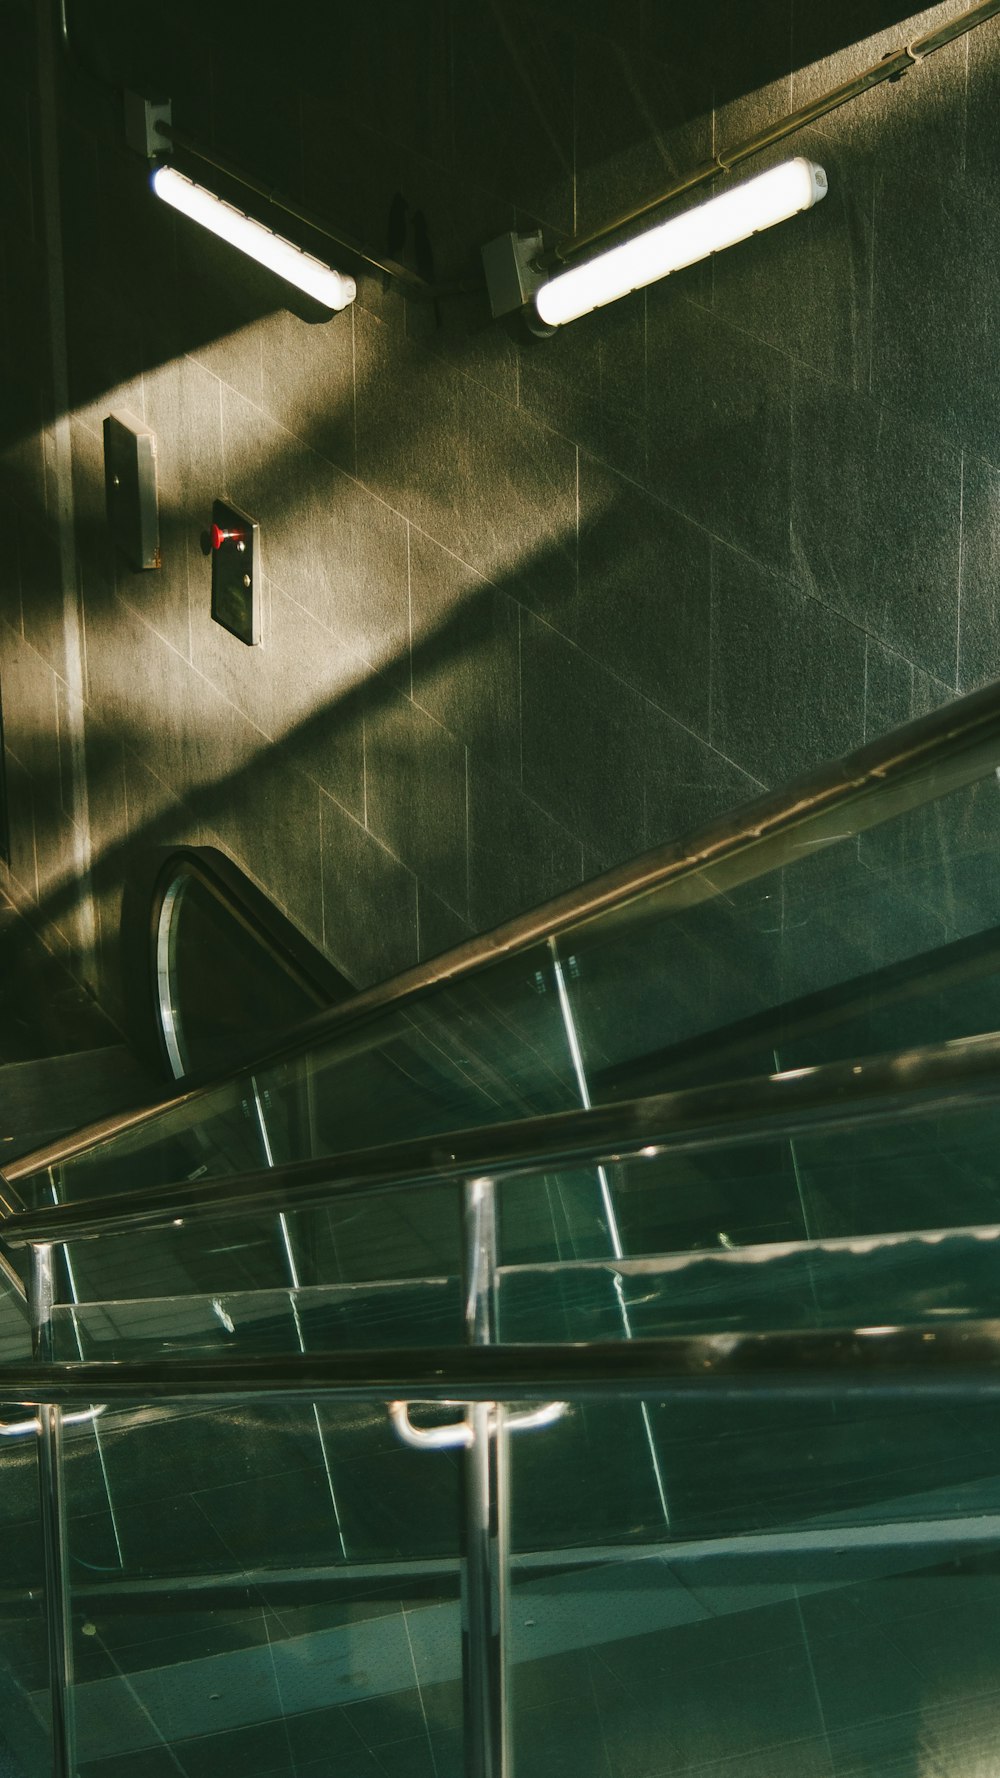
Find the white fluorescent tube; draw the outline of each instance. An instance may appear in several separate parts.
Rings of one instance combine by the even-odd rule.
[[[157,195],[172,206],[332,310],[342,310],[356,298],[356,285],[353,278],[328,267],[171,167],[161,166],[153,172],[151,183]]]
[[[533,298],[537,312],[544,324],[556,328],[813,206],[827,193],[825,169],[799,156],[666,222],[578,267],[570,268],[540,287]]]

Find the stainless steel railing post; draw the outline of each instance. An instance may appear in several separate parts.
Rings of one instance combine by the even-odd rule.
[[[38,1409],[38,1444],[40,1507],[43,1549],[51,1711],[51,1734],[54,1778],[75,1778],[74,1724],[70,1693],[73,1681],[73,1660],[62,1448],[62,1407],[44,1403]],[[33,1353],[37,1363],[52,1363],[53,1249],[49,1244],[32,1248],[29,1293]]]
[[[466,1770],[471,1778],[511,1778],[506,1648],[509,1562],[509,1492],[505,1409],[499,1404],[478,1401],[468,1409],[472,1438],[462,1455],[462,1650]],[[475,1178],[464,1181],[462,1196],[462,1277],[465,1340],[468,1345],[485,1346],[496,1343],[496,1299],[497,1241],[495,1187],[493,1179]]]

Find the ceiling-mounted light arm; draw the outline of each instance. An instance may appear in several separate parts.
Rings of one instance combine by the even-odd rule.
[[[801,156],[772,169],[550,278],[540,263],[540,236],[506,236],[484,248],[483,256],[494,315],[512,312],[520,306],[535,329],[549,332],[814,206],[827,192],[825,169]]]

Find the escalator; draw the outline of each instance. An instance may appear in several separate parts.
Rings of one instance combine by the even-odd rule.
[[[782,792],[380,987],[355,995],[205,853],[172,860],[156,898],[153,965],[164,1052],[179,1088],[167,1102],[60,1141],[5,1169],[3,1239],[23,1277],[35,1331],[36,1370],[0,1365],[5,1399],[54,1404],[0,1445],[8,1548],[0,1652],[25,1775],[232,1774],[647,1778],[869,1773],[973,1778],[998,1758],[991,1700],[1000,1686],[998,1405],[1000,1026],[1000,695],[969,698]]]

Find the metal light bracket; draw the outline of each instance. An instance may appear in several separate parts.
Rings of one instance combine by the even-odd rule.
[[[250,517],[224,501],[216,500],[213,504],[210,536],[212,564],[211,616],[215,621],[248,646],[260,645],[261,639],[260,600],[259,526]]]
[[[149,160],[159,160],[170,153],[172,145],[172,109],[170,99],[151,100],[138,93],[126,91],[124,95],[126,143],[129,147]]]
[[[521,309],[529,302],[548,275],[536,263],[542,251],[542,233],[520,234],[510,232],[485,245],[481,251],[492,315],[496,319]]]

